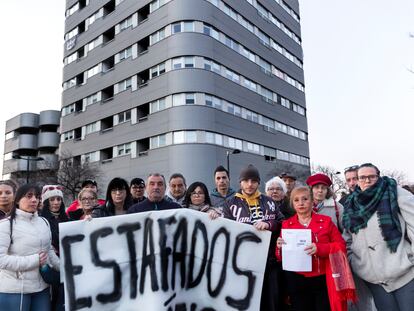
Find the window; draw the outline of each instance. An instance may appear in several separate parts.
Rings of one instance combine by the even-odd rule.
[[[5,139],[6,140],[10,139],[14,137],[15,133],[16,132],[12,131],[7,133],[6,132]]]
[[[121,61],[128,58],[132,55],[132,47],[129,47],[119,53],[119,61]]]
[[[66,115],[70,114],[75,111],[75,104],[70,104],[70,105],[63,107],[62,112],[62,116],[66,116]]]
[[[186,131],[185,134],[185,142],[188,143],[196,143],[197,141],[197,132],[195,131]]]
[[[94,162],[99,160],[98,155],[99,155],[97,151],[93,152],[90,152],[85,154],[84,157],[84,162]]]
[[[86,106],[92,105],[93,104],[99,101],[98,97],[99,93],[96,93],[91,95],[86,98]]]
[[[195,97],[194,93],[190,93],[192,94],[185,94],[185,103],[188,104],[195,104]]]
[[[13,152],[9,152],[9,153],[4,154],[4,160],[9,160],[13,159]]]
[[[150,143],[150,149],[152,149],[164,146],[166,145],[166,134],[163,134],[158,136],[152,137],[151,136]]]
[[[184,31],[187,32],[193,32],[194,30],[194,22],[184,22]]]
[[[97,122],[96,122],[86,125],[85,132],[86,135],[97,131]]]
[[[132,26],[132,16],[124,20],[120,23],[120,31],[122,31],[126,29],[131,26]]]
[[[132,78],[129,78],[125,80],[118,83],[118,92],[121,92],[126,90],[130,88],[131,88],[132,84]]]
[[[160,64],[151,68],[150,70],[150,74],[151,78],[157,77],[159,75],[163,73],[165,73],[165,63],[161,63],[163,64]]]
[[[64,141],[71,140],[74,138],[74,131],[72,131],[74,130],[63,133],[63,139]]]
[[[193,68],[194,66],[194,57],[190,56],[192,57],[186,57],[184,58],[185,68]]]
[[[205,95],[205,105],[211,107],[213,106],[213,100],[211,95]]]
[[[173,107],[174,106],[178,106],[183,105],[185,104],[184,95],[185,94],[174,94],[172,98]]]
[[[173,34],[181,32],[181,22],[173,24],[172,25],[172,32]]]
[[[125,111],[118,114],[118,123],[123,123],[131,120],[131,111],[129,110],[127,111]]]
[[[180,144],[185,142],[185,140],[184,131],[178,131],[173,133],[173,140],[174,144]]]
[[[182,58],[174,58],[172,61],[173,69],[178,69],[182,68]]]
[[[87,71],[87,78],[89,78],[99,73],[101,71],[100,67],[101,68],[100,64],[97,65]]]
[[[126,143],[117,146],[117,155],[120,156],[127,155],[131,153],[131,143]]]

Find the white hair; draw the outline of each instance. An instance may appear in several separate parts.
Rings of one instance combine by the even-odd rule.
[[[287,188],[285,182],[280,178],[276,176],[276,177],[271,178],[270,180],[266,182],[265,187],[265,191],[267,192],[269,188],[270,188],[272,184],[276,184],[280,186],[285,194],[287,193]]]

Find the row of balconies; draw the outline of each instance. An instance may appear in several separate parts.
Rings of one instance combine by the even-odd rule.
[[[9,139],[5,141],[5,153],[21,150],[37,150],[47,148],[58,148],[59,146],[60,137],[59,133],[55,132],[43,132],[36,134],[21,134],[13,138]]]
[[[41,114],[29,113],[23,113],[11,119],[6,122],[6,133],[13,131],[17,131],[22,128],[35,129],[39,129],[51,127],[56,129],[60,123],[60,111],[54,110],[46,110],[39,113]]]
[[[3,162],[3,175],[17,172],[21,171],[25,171],[30,170],[28,171],[49,170],[57,170],[59,165],[58,159],[58,155],[54,154],[43,154],[39,157],[32,157],[24,156],[24,158],[19,158],[15,159],[15,158],[10,159]],[[28,157],[31,160],[27,160]]]

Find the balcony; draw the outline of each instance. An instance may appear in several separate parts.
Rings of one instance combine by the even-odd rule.
[[[39,149],[42,148],[58,148],[59,144],[60,137],[58,133],[56,132],[42,132],[38,134],[38,143],[37,145]]]
[[[6,153],[18,150],[37,150],[37,135],[31,134],[22,134],[14,138],[10,139],[5,142],[5,153]]]

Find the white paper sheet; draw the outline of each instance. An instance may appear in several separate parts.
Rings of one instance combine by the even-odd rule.
[[[282,247],[282,264],[283,270],[289,271],[300,272],[307,272],[312,271],[312,257],[305,252],[304,248],[312,243],[311,236],[311,229],[282,229],[282,236],[285,243]]]

